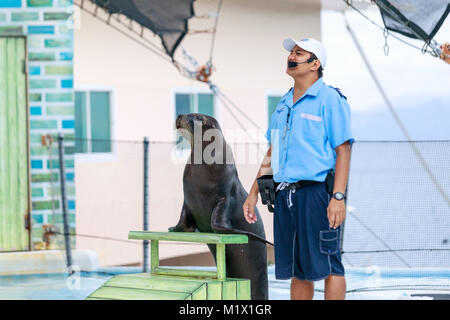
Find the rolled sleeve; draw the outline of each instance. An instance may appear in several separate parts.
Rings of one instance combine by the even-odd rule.
[[[328,140],[332,148],[334,149],[345,142],[349,140],[350,146],[354,141],[351,128],[351,112],[350,107],[346,99],[333,92],[327,99],[327,104],[325,107],[324,113],[325,127]]]

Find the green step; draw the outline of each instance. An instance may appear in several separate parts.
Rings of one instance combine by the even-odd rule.
[[[194,279],[189,277],[152,275],[148,273],[143,273],[139,274],[116,275],[107,281],[98,289],[89,296],[86,300],[101,299],[128,300],[138,300],[140,299],[153,300],[233,300],[250,299],[250,280],[242,279],[227,279],[223,281],[215,279]]]
[[[127,274],[114,276],[108,280],[88,297],[87,300],[111,299],[124,300],[136,300],[140,299],[151,300],[247,300],[251,299],[250,280],[242,279],[226,278],[225,245],[248,243],[248,235],[232,234],[224,234],[189,232],[163,232],[141,231],[129,231],[129,239],[144,240],[150,241],[151,251],[151,273]],[[211,271],[165,268],[159,266],[159,241],[179,241],[212,244],[216,244],[216,271]]]
[[[117,300],[185,300],[189,298],[189,294],[181,292],[175,292],[155,290],[139,290],[132,288],[124,288],[104,286],[95,291],[87,300],[89,300],[92,298],[112,299]]]
[[[239,234],[223,234],[211,233],[189,232],[165,232],[143,231],[130,231],[127,239],[146,240],[171,241],[193,242],[198,243],[223,244],[241,244],[248,243],[248,236]]]

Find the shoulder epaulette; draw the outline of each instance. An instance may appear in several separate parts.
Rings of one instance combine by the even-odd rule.
[[[347,97],[344,95],[343,94],[339,88],[333,87],[329,85],[327,85],[331,88],[332,88],[338,92],[340,96],[346,99],[347,101]]]

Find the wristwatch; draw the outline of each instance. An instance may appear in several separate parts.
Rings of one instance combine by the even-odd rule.
[[[342,200],[346,198],[344,194],[340,192],[337,192],[333,194],[332,197],[337,200]]]

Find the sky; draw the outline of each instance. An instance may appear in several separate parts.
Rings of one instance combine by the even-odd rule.
[[[386,57],[383,49],[385,42],[383,32],[351,8],[345,14],[380,82],[394,107],[405,120],[405,124],[411,136],[415,139],[450,139],[450,65],[428,54],[422,54],[420,50],[407,46],[391,36],[388,37],[389,53]],[[386,138],[371,129],[376,130],[378,126],[374,121],[383,121],[383,114],[391,118],[388,108],[374,83],[354,43],[345,26],[344,15],[340,12],[323,10],[321,16],[322,40],[327,49],[328,58],[324,74],[325,83],[340,88],[347,97],[352,110],[354,134],[357,139],[371,139]],[[450,42],[450,18],[447,18],[443,25],[434,38],[438,43]],[[382,20],[377,7],[362,11],[379,25],[383,26]],[[422,47],[423,42],[399,36],[417,46]],[[399,130],[391,139],[397,140],[404,137]],[[394,121],[391,125],[396,126]]]

